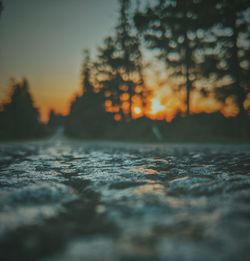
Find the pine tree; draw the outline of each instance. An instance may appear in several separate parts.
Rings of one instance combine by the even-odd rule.
[[[120,77],[119,70],[119,63],[120,65],[119,57],[117,57],[117,48],[114,37],[108,36],[104,41],[103,46],[98,49],[99,54],[98,55],[98,59],[95,64],[96,72],[95,74],[97,83],[102,92],[106,98],[106,103],[109,106],[106,106],[106,110],[110,111],[112,108],[112,112],[115,113],[121,114],[121,109],[120,98],[121,92],[120,87],[122,82],[122,78]]]
[[[144,38],[150,49],[155,49],[159,50],[158,58],[164,61],[167,66],[168,73],[173,79],[177,80],[178,85],[185,87],[186,91],[186,114],[190,115],[190,91],[195,87],[194,83],[198,76],[199,69],[196,65],[196,54],[202,40],[203,35],[196,33],[209,26],[209,22],[203,19],[203,15],[208,11],[203,8],[204,1],[200,0],[192,0],[188,1],[178,0],[160,0],[152,7],[149,6],[142,12],[137,11],[134,17],[135,23],[139,31],[144,34]]]
[[[108,99],[111,100],[114,112],[131,119],[132,118],[133,104],[133,98],[137,97],[141,100],[143,105],[144,97],[143,95],[144,87],[142,71],[143,68],[142,63],[142,54],[140,48],[140,44],[138,36],[133,29],[132,20],[130,16],[130,8],[131,4],[130,0],[120,0],[120,8],[119,15],[120,13],[118,24],[115,29],[115,35],[112,37],[107,37],[104,43],[104,47],[99,49],[99,58],[97,63],[97,67],[102,78],[99,82],[103,89],[110,94]],[[124,107],[128,104],[128,108]]]
[[[86,91],[86,93],[89,93],[93,91],[93,87],[90,80],[91,76],[90,71],[91,73],[91,65],[90,54],[88,49],[85,49],[84,52],[84,58],[82,70],[82,84],[81,84],[83,95]]]
[[[0,2],[0,16],[3,10],[3,5],[1,1]]]
[[[122,73],[123,79],[124,84],[128,87],[129,101],[129,117],[132,118],[132,107],[133,103],[132,99],[135,94],[135,89],[136,85],[143,85],[142,72],[142,56],[140,48],[140,44],[138,35],[132,30],[132,24],[129,11],[130,11],[131,1],[129,0],[120,0],[120,15],[119,22],[116,28],[117,38],[117,44],[119,49],[120,57],[120,69]],[[140,94],[142,98],[142,93],[140,93]]]
[[[103,94],[95,88],[92,82],[93,66],[90,57],[89,51],[85,49],[84,54],[84,58],[82,70],[82,82],[81,86],[82,90],[82,95],[75,97],[71,104],[69,117],[68,122],[66,126],[66,132],[71,135],[84,137],[87,138],[94,138],[101,137],[105,135],[105,130],[109,122],[109,120],[104,109],[104,103]]]
[[[24,78],[21,82],[17,82],[13,81],[11,88],[10,101],[3,106],[3,118],[4,124],[2,124],[4,130],[2,131],[11,137],[18,138],[29,138],[39,136],[41,133],[41,125],[39,121],[39,114],[38,110],[34,105],[33,99],[30,93],[28,80]]]
[[[217,97],[222,100],[224,100],[229,96],[233,96],[235,103],[238,107],[240,116],[244,116],[246,113],[244,106],[244,102],[250,90],[249,82],[250,68],[250,22],[247,18],[247,8],[249,8],[249,1],[245,0],[218,0],[216,4],[217,12],[220,14],[215,31],[216,41],[221,51],[217,58],[217,72],[215,72],[218,79],[226,78],[230,79],[217,89]]]

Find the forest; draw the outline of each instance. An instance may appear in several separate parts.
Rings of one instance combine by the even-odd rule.
[[[84,50],[84,54],[81,71],[81,93],[75,96],[71,103],[68,115],[62,116],[51,110],[48,123],[42,123],[39,116],[39,109],[35,106],[27,78],[17,81],[12,79],[10,89],[6,99],[0,105],[0,140],[13,139],[38,138],[53,134],[59,127],[63,127],[65,135],[76,138],[91,139],[188,142],[192,141],[205,142],[216,141],[223,142],[250,141],[250,9],[248,0],[192,0],[188,1],[176,0],[139,1],[119,0],[119,16],[112,35],[108,35],[99,46],[96,57],[92,58],[89,50]],[[0,14],[5,10],[0,2]]]

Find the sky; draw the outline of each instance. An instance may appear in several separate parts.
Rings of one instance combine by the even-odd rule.
[[[105,36],[112,34],[113,29],[116,24],[118,12],[118,0],[2,0],[4,7],[3,13],[0,18],[0,102],[6,95],[11,76],[19,80],[23,77],[27,77],[30,83],[32,93],[34,97],[35,103],[40,109],[42,117],[45,121],[48,110],[52,108],[61,113],[67,113],[70,99],[80,88],[80,72],[84,48],[89,48],[93,57],[95,56],[97,47],[101,45]]]

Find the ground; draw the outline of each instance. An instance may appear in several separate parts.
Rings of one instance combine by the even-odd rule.
[[[46,141],[6,144],[0,144],[0,256],[1,260],[152,260],[250,260],[250,145],[140,144],[75,141],[60,137]]]

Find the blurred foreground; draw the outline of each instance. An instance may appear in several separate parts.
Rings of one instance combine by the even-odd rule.
[[[0,145],[0,180],[1,188],[0,207],[1,211],[0,218],[0,260],[185,260],[226,260],[250,260],[250,226],[249,222],[250,212],[249,202],[250,198],[250,147],[243,145],[190,145],[164,144],[158,145],[85,142],[73,141],[61,138],[60,134],[56,139],[43,142],[19,143]]]

